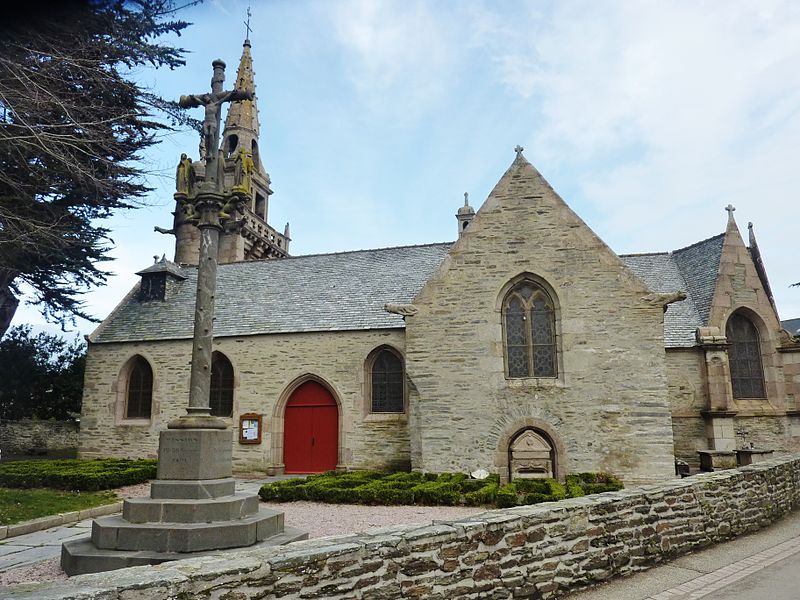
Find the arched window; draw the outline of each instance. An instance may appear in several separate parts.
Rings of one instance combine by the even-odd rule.
[[[151,414],[152,400],[153,376],[152,368],[146,359],[141,356],[136,356],[133,359],[128,376],[127,383],[125,414],[125,418],[150,418]]]
[[[232,365],[225,355],[215,351],[212,356],[212,361],[210,395],[210,401],[211,415],[215,416],[228,417],[232,416],[234,377]]]
[[[557,377],[557,363],[554,304],[546,291],[540,285],[528,280],[524,280],[513,287],[506,296],[503,305],[503,313],[505,336],[507,375],[512,378],[533,377]]]
[[[371,365],[371,413],[404,413],[404,372],[402,360],[394,351],[384,348],[375,355]]]
[[[731,316],[726,327],[726,335],[729,345],[729,359],[731,379],[734,398],[766,398],[765,394],[759,335],[757,329],[750,319],[738,313]]]

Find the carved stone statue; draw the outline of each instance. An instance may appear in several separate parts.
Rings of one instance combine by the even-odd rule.
[[[187,157],[187,153],[182,153],[179,163],[176,170],[176,191],[180,193],[189,194],[194,184],[195,177],[194,170],[191,159]]]
[[[243,191],[249,195],[251,188],[252,176],[255,166],[251,153],[246,151],[245,148],[240,148],[236,155],[234,164],[235,168],[234,175],[234,189]]]
[[[251,91],[234,89],[229,91],[223,91],[222,86],[224,79],[225,62],[216,59],[213,63],[214,73],[212,79],[212,93],[182,95],[178,104],[183,108],[204,107],[205,113],[203,124],[202,138],[203,142],[200,147],[205,146],[205,159],[207,164],[216,161],[219,150],[218,145],[221,115],[221,106],[224,102],[254,99]],[[214,170],[210,169],[211,173],[216,174]]]

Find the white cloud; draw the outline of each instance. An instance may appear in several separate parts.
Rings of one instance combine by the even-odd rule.
[[[534,155],[555,163],[568,164],[577,174],[583,198],[602,215],[602,234],[617,251],[643,251],[673,248],[721,232],[726,218],[721,208],[730,202],[737,206],[740,228],[746,233],[747,220],[754,220],[776,293],[791,314],[800,313],[800,299],[785,286],[800,275],[785,257],[790,243],[788,219],[796,223],[797,154],[800,126],[800,4],[776,1],[755,3],[745,2],[557,2],[546,16],[532,12],[512,28],[495,17],[495,25],[482,32],[482,41],[498,67],[495,75],[513,94],[536,101],[541,109],[540,127],[530,134],[535,138]]]
[[[454,29],[448,25],[446,12],[436,11],[435,4],[421,0],[401,1],[350,0],[322,5],[326,15],[332,24],[336,40],[344,50],[344,60],[350,79],[371,109],[388,111],[402,109],[413,113],[440,99],[447,88],[447,81],[452,77],[456,58],[454,50]]]

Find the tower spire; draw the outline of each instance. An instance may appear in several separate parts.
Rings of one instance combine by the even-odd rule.
[[[251,53],[251,44],[248,36],[243,43],[243,49],[236,76],[235,89],[252,92],[254,100],[245,100],[231,103],[226,117],[223,135],[223,154],[227,157],[234,156],[240,147],[252,153],[257,166],[260,166],[258,151],[259,124],[257,102],[255,94],[255,87],[253,65]],[[248,15],[247,27],[250,32]]]

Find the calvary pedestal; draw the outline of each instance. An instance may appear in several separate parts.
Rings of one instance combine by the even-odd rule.
[[[125,499],[122,516],[112,516],[93,520],[91,537],[63,543],[61,565],[67,575],[110,570],[129,566],[153,564],[212,553],[222,549],[282,544],[308,537],[303,531],[283,528],[283,513],[259,507],[258,495],[236,493],[232,470],[232,433],[225,419],[211,416],[209,402],[218,244],[222,223],[241,202],[251,201],[251,184],[245,160],[232,161],[236,176],[232,188],[226,188],[225,173],[226,159],[219,157],[220,106],[225,101],[253,100],[252,92],[244,90],[222,91],[225,63],[215,60],[211,94],[182,96],[181,107],[205,106],[203,133],[206,153],[202,183],[195,175],[191,161],[184,155],[178,167],[175,198],[201,231],[188,413],[170,422],[167,430],[160,433],[157,481],[152,481],[150,498]]]
[[[210,554],[221,549],[278,545],[307,538],[307,534],[298,530],[284,527],[283,513],[260,507],[257,494],[235,493],[231,469],[231,430],[195,429],[172,429],[160,433],[158,479],[152,482],[150,497],[125,499],[122,516],[111,516],[93,520],[91,537],[67,542],[62,545],[61,566],[68,575],[110,570],[131,566],[152,564]]]

